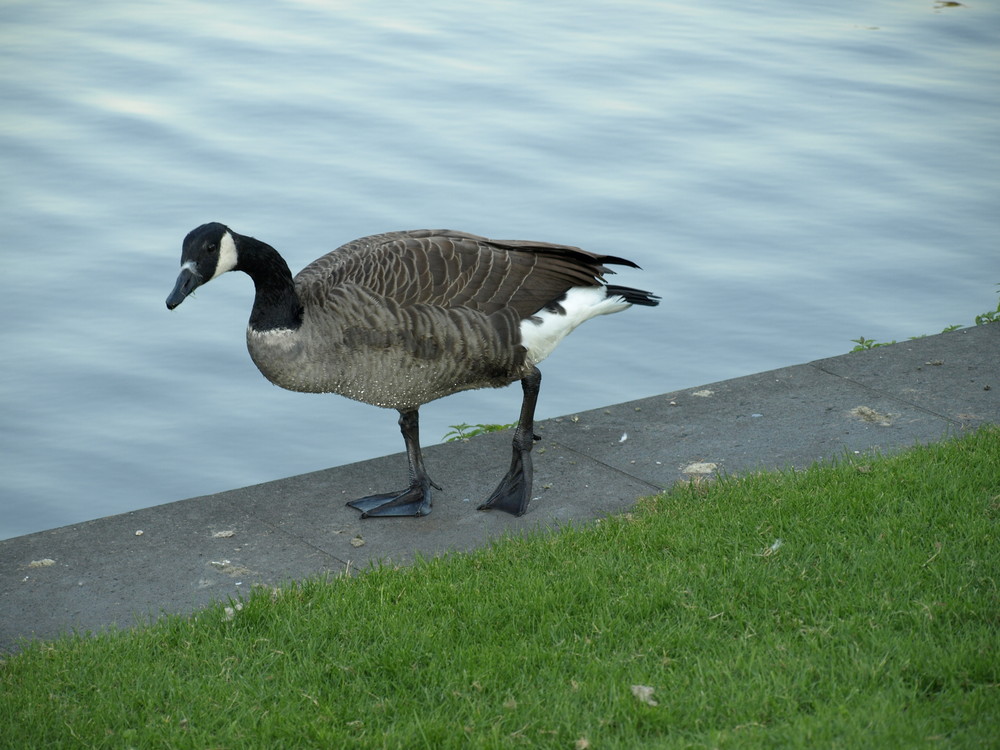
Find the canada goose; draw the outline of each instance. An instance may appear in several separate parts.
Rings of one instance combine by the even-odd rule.
[[[529,241],[500,241],[451,230],[423,230],[392,232],[358,239],[313,261],[294,278],[280,253],[264,242],[237,233],[220,223],[205,223],[184,238],[179,276],[165,304],[172,310],[201,285],[229,270],[241,270],[253,278],[256,294],[247,329],[247,347],[255,364],[270,382],[293,391],[338,394],[376,406],[396,409],[409,463],[409,486],[401,491],[369,496],[346,503],[366,516],[423,516],[431,511],[431,487],[438,488],[424,468],[418,436],[418,408],[425,403],[463,390],[504,386],[521,379],[523,400],[509,471],[479,510],[496,509],[521,516],[530,502],[532,482],[533,417],[541,379],[537,366],[571,330],[591,317],[621,311],[633,304],[656,306],[659,298],[646,291],[604,284],[605,263],[639,268],[623,258],[593,254],[575,247]]]

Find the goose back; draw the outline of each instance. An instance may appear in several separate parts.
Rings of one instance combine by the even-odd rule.
[[[492,240],[477,235],[451,230],[416,230],[381,234],[358,239],[313,261],[298,274],[295,280],[300,294],[309,289],[321,294],[345,282],[353,282],[384,298],[390,298],[404,305],[421,303],[450,308],[466,307],[488,315],[510,307],[522,318],[530,316],[575,286],[595,286],[601,284],[603,275],[611,272],[604,263],[638,267],[630,261],[613,256],[595,254],[572,246],[517,240]]]

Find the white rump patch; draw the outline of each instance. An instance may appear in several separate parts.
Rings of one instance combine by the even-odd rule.
[[[213,279],[224,273],[232,270],[236,268],[238,257],[235,242],[230,232],[226,231],[221,239],[219,251],[219,256],[215,272],[212,277]]]
[[[615,313],[626,309],[631,306],[621,296],[615,295],[608,297],[605,287],[601,286],[571,288],[559,304],[565,312],[552,311],[543,309],[530,318],[522,320],[520,325],[521,341],[527,350],[527,359],[531,364],[536,365],[550,355],[560,341],[582,323],[599,315]]]

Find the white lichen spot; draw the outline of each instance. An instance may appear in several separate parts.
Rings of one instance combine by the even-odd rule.
[[[692,393],[691,395],[698,397],[709,397],[714,395],[714,391],[709,389],[704,389]]]
[[[704,475],[714,473],[717,469],[717,464],[712,462],[694,462],[682,469],[682,473]]]
[[[223,573],[234,578],[255,575],[254,571],[241,565],[233,564],[228,558],[220,561],[210,561],[210,565],[214,567]]]
[[[882,426],[891,426],[894,415],[887,413],[882,413],[868,406],[859,406],[850,410],[850,415],[865,422]]]
[[[55,560],[48,558],[43,558],[43,559],[31,561],[28,566],[30,568],[36,568],[47,567],[55,565]]]

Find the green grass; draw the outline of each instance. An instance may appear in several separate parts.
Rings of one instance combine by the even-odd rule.
[[[1000,430],[992,428],[890,457],[852,456],[832,465],[686,485],[644,503],[634,513],[582,528],[498,542],[485,550],[342,578],[258,591],[228,618],[222,605],[130,632],[33,644],[0,665],[0,744],[5,747],[270,748],[276,747],[377,748],[996,747],[1000,717],[1000,542]],[[652,687],[654,705],[633,695],[632,686]]]

